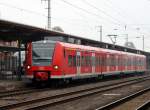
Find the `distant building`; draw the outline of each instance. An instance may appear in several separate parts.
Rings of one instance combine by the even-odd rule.
[[[11,47],[17,47],[17,41],[5,42],[1,40],[0,41],[0,46]]]

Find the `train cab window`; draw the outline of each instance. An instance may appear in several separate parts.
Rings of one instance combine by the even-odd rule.
[[[45,40],[43,41],[44,40],[40,41],[32,42],[32,65],[37,66],[47,66],[51,64],[52,62],[53,54],[55,46],[55,43],[57,42],[51,41],[47,41]]]

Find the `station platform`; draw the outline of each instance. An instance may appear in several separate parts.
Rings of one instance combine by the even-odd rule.
[[[4,79],[0,79],[0,91],[2,91],[9,90],[7,91],[12,90],[22,88],[26,86],[26,80],[24,76],[22,76],[22,80],[18,80],[16,76],[15,75],[13,79],[11,78]]]

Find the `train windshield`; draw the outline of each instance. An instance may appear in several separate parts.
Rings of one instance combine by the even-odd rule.
[[[52,62],[53,53],[55,44],[55,41],[49,41],[43,40],[45,41],[41,41],[33,42],[32,45],[32,65],[35,66],[47,66],[51,64]]]

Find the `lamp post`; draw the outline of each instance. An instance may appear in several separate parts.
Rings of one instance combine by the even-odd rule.
[[[141,37],[135,37],[138,38],[142,38],[143,44],[142,48],[144,52],[144,46],[145,40],[144,35]]]

